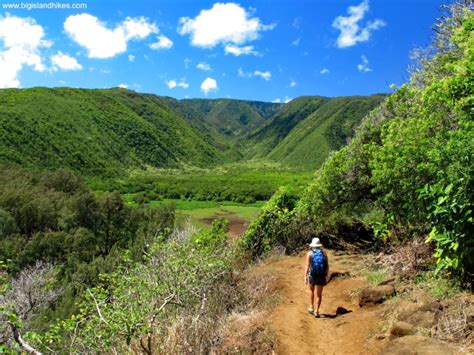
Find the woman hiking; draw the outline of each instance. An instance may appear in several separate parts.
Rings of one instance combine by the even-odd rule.
[[[309,246],[312,250],[307,253],[305,269],[305,284],[309,285],[310,293],[310,307],[308,308],[308,312],[318,318],[320,317],[319,311],[322,299],[322,293],[327,281],[327,276],[329,269],[328,258],[326,253],[323,249],[322,243],[320,242],[319,238],[313,238]],[[317,292],[317,311],[314,310],[314,293],[315,285]]]

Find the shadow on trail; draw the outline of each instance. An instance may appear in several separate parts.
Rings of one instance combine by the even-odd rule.
[[[335,318],[342,315],[353,312],[352,310],[349,310],[343,307],[338,307],[335,314],[321,314],[321,318]]]

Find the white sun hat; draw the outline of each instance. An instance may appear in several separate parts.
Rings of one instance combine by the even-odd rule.
[[[314,248],[322,247],[322,243],[320,242],[319,238],[313,238],[311,244],[310,242],[309,247]]]

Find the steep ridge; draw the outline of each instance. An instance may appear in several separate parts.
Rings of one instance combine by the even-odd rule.
[[[271,160],[283,163],[283,165],[308,169],[318,168],[332,151],[341,149],[354,134],[354,130],[358,126],[365,115],[381,103],[387,95],[373,95],[365,97],[361,96],[329,98],[319,97],[304,97],[296,99],[284,107],[276,117],[264,127],[254,134],[252,138],[260,142],[256,144],[265,155]]]

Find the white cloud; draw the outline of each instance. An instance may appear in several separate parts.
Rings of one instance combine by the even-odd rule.
[[[302,18],[301,17],[297,17],[293,19],[292,26],[296,29],[300,29],[302,21]]]
[[[120,88],[127,89],[128,87],[128,85],[126,84],[122,83],[117,86]]]
[[[34,19],[30,18],[22,18],[6,14],[6,16],[0,16],[0,41],[4,42],[0,53],[0,88],[19,87],[20,83],[18,76],[24,66],[30,66],[37,71],[44,71],[46,68],[42,60],[40,50],[43,47],[50,47],[52,42],[44,40],[44,31],[42,26],[38,25]]]
[[[135,56],[131,54],[129,55],[128,56],[128,60],[131,62],[133,62],[135,58]]]
[[[265,72],[260,71],[256,70],[258,71],[254,71],[253,76],[258,76],[262,78],[267,81],[269,81],[271,78],[271,72],[269,71],[263,71]]]
[[[386,24],[383,20],[377,19],[369,22],[364,26],[360,26],[359,23],[364,18],[365,14],[369,9],[369,0],[365,0],[357,6],[350,6],[348,9],[348,16],[338,16],[333,22],[332,26],[340,31],[336,44],[338,48],[344,48],[353,46],[360,42],[364,42],[369,40],[372,31],[377,29],[386,25]]]
[[[293,100],[287,96],[285,96],[285,99],[284,97],[283,101],[279,98],[277,98],[273,100],[272,99],[272,103],[282,103],[282,102],[286,104],[287,103]]]
[[[196,67],[197,68],[204,71],[211,71],[212,69],[210,65],[209,64],[205,62],[200,62],[202,63],[198,63]]]
[[[173,79],[170,80],[166,82],[166,83],[169,89],[173,89],[177,87],[180,87],[185,89],[189,87],[189,82],[188,84],[185,80],[181,80],[180,83]]]
[[[358,64],[357,67],[357,68],[360,72],[365,73],[372,71],[372,70],[369,66],[369,62],[365,55],[362,55],[361,57],[362,63]]]
[[[249,78],[257,76],[262,78],[267,81],[271,79],[271,72],[269,71],[264,71],[256,70],[252,73],[253,72],[245,72],[241,67],[239,68],[238,69],[238,76],[241,77],[245,78]]]
[[[323,68],[320,72],[321,75],[325,75],[330,73],[330,70],[326,68]]]
[[[192,61],[191,59],[187,58],[186,59],[185,57],[184,62],[185,69],[188,69],[190,64]]]
[[[248,42],[258,39],[262,32],[273,29],[275,25],[263,25],[258,17],[251,17],[252,14],[236,3],[215,3],[211,9],[201,10],[198,16],[193,19],[186,17],[181,17],[179,20],[180,25],[177,31],[182,35],[190,35],[192,45],[197,47],[212,48],[219,44],[226,45],[235,45],[226,49],[226,53],[234,54],[234,52],[245,51],[255,51],[252,49],[246,49],[242,45]]]
[[[230,45],[230,44],[225,46],[224,51],[225,49],[225,54],[231,54],[235,56],[246,55],[259,55],[259,52],[254,49],[254,46],[248,45],[250,46],[242,46]]]
[[[150,48],[155,49],[168,49],[172,47],[173,46],[173,42],[167,37],[163,35],[161,35],[157,37],[158,41],[150,45]]]
[[[298,84],[293,80],[291,80],[290,85],[290,87],[294,87]]]
[[[202,90],[205,94],[206,95],[211,91],[219,90],[218,89],[218,88],[216,80],[212,78],[208,77],[202,82],[201,87],[201,92]]]
[[[291,44],[293,46],[299,46],[301,38],[299,37],[295,39]]]
[[[127,17],[124,21],[120,23],[113,29],[108,28],[105,23],[101,22],[98,18],[89,14],[84,13],[82,14],[69,16],[64,23],[64,28],[67,34],[77,43],[88,50],[88,56],[91,58],[109,58],[126,51],[128,41],[133,40],[139,40],[143,39],[152,33],[158,33],[159,29],[154,23],[150,23],[145,17],[133,18]]]
[[[69,71],[67,70],[73,71],[82,69],[82,65],[78,63],[76,59],[75,58],[63,53],[59,50],[55,55],[51,56],[52,68],[53,71],[62,70]]]

